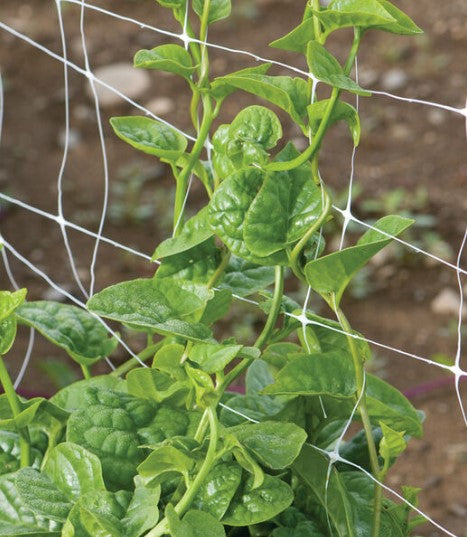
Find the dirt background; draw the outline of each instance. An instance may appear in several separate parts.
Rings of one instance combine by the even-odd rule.
[[[465,193],[467,178],[465,123],[462,117],[442,110],[376,96],[360,101],[363,138],[356,157],[354,213],[363,218],[375,218],[390,209],[415,215],[418,226],[406,239],[454,263],[464,233],[467,204]],[[64,118],[63,65],[0,28],[0,68],[3,76],[5,106],[0,155],[0,191],[48,212],[57,213],[57,177],[63,154]],[[411,396],[415,405],[426,413],[425,437],[414,441],[390,475],[389,486],[408,484],[423,488],[420,507],[457,536],[467,536],[467,438],[451,377],[438,368],[374,346],[375,356],[371,368]],[[456,316],[452,307],[439,314],[431,302],[444,290],[458,290],[455,270],[403,248],[393,248],[360,279],[344,306],[354,327],[373,340],[428,358],[440,353],[452,359],[456,352]],[[399,0],[396,4],[410,14],[425,31],[423,36],[411,38],[371,32],[365,36],[359,60],[360,81],[368,87],[463,108],[467,86],[467,1],[455,0],[447,2]],[[171,216],[167,208],[174,192],[166,169],[116,140],[108,128],[108,117],[135,113],[129,104],[122,102],[102,110],[111,184],[110,211],[104,230],[106,236],[150,255],[158,242],[169,234]],[[92,101],[87,94],[85,77],[70,71],[70,112],[72,137],[64,179],[64,210],[67,220],[96,231],[103,194],[103,168]],[[210,32],[209,40],[302,67],[301,60],[292,54],[267,48],[267,43],[289,31],[300,19],[303,2],[282,0],[234,0],[234,16],[227,22],[217,23]],[[0,204],[0,231],[8,242],[57,283],[82,299],[73,279],[58,225],[15,206]],[[167,42],[163,36],[88,10],[86,17],[86,32],[92,68],[119,62],[131,62],[135,51]],[[0,20],[60,55],[60,34],[53,3],[42,0],[1,0]],[[151,74],[151,86],[137,101],[157,108],[167,120],[184,129],[189,129],[185,83],[171,76]],[[349,177],[351,149],[346,130],[336,126],[326,140],[321,163],[322,177],[344,199]],[[102,243],[96,269],[96,289],[131,277],[151,275],[154,266],[141,259]],[[53,389],[53,378],[46,372],[48,360],[69,361],[37,336],[33,357],[21,386],[24,393],[47,394]],[[168,13],[149,1],[95,1],[98,5],[161,28],[177,30]],[[29,299],[56,298],[46,283],[10,255],[12,271],[19,284],[29,288]],[[83,62],[79,31],[79,8],[71,4],[63,7],[70,59],[81,66]],[[256,308],[237,305],[230,318],[233,334],[248,341],[261,319]],[[80,232],[68,232],[79,274],[88,287],[92,241]],[[253,64],[247,57],[212,51],[213,71],[216,75]],[[241,107],[256,101],[242,93],[226,101],[221,120],[230,121]],[[27,331],[21,330],[18,342],[8,358],[13,375],[18,372],[27,344]],[[331,46],[342,57],[349,44],[349,32],[333,36]],[[190,200],[193,208],[203,200],[202,190],[195,184]],[[298,138],[298,134],[279,111],[287,138]],[[444,534],[429,524],[417,533],[426,537]],[[10,288],[3,265],[0,269],[0,288]],[[400,201],[396,203],[389,193],[399,187]],[[238,319],[251,319],[251,327],[241,328]],[[61,380],[76,373],[67,366]],[[332,242],[339,239],[338,218]],[[114,357],[115,363],[125,358],[122,352]],[[276,74],[290,74],[284,69],[275,69]],[[292,289],[296,299],[304,291]],[[460,390],[467,396],[465,381]]]

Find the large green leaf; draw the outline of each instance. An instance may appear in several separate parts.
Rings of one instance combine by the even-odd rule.
[[[303,429],[292,423],[268,421],[256,424],[240,425],[226,430],[226,434],[233,434],[254,456],[260,463],[272,469],[276,470],[283,469],[291,465],[298,455],[307,437],[307,433]]]
[[[360,133],[361,133],[359,116],[357,110],[351,105],[343,101],[338,101],[334,106],[329,121],[329,125],[342,120],[346,122],[349,128],[355,146],[358,146],[360,139]],[[316,134],[320,123],[325,114],[325,113],[330,101],[328,98],[311,104],[307,107],[308,117],[313,134]]]
[[[4,291],[0,291],[0,322],[1,322],[8,318],[24,301],[27,293],[27,289],[21,289],[14,292]]]
[[[150,484],[152,488],[156,484],[163,483],[164,480],[172,477],[174,473],[183,475],[186,483],[188,480],[189,472],[193,467],[195,461],[180,450],[171,445],[163,445],[154,449],[151,453],[137,468],[138,473],[144,480],[146,484]]]
[[[97,456],[92,453],[81,446],[70,442],[63,442],[53,448],[49,453],[44,469],[45,473],[68,500],[75,501],[82,495],[91,491],[104,491],[105,487],[102,475],[102,471],[101,464]]]
[[[327,395],[338,398],[349,398],[354,396],[356,391],[355,373],[352,361],[348,355],[337,352],[298,355],[283,368],[279,372],[274,383],[264,388],[263,393],[270,395]]]
[[[145,153],[161,158],[173,161],[178,159],[186,149],[187,145],[187,140],[183,135],[173,128],[159,121],[154,120],[144,116],[128,116],[111,118],[110,123],[118,137],[133,147]]]
[[[64,522],[73,505],[68,496],[55,484],[53,480],[46,475],[31,468],[23,468],[17,473],[16,480],[16,486],[21,499],[28,508],[36,514],[58,522]]]
[[[62,348],[77,362],[84,365],[90,365],[107,356],[114,350],[119,342],[114,338],[109,338],[107,330],[97,318],[84,310],[75,306],[47,301],[39,301],[24,303],[16,312],[19,322],[31,326],[37,330],[50,341]]]
[[[371,229],[362,236],[355,246],[347,248],[309,262],[305,267],[305,274],[308,282],[311,287],[329,301],[332,294],[336,296],[336,303],[338,305],[347,286],[357,271],[365,265],[374,255],[391,242],[393,236],[397,236],[413,223],[413,220],[397,216],[386,216],[377,221],[374,225],[375,229]]]
[[[221,77],[216,79],[211,83],[210,92],[215,99],[222,100],[232,93],[236,91],[237,87],[231,84],[228,77]],[[262,75],[267,73],[272,64],[270,63],[263,63],[256,66],[243,69],[230,74],[233,77],[240,77],[247,76],[251,74],[258,74]]]
[[[333,0],[329,5],[328,9],[316,11],[315,14],[326,29],[327,34],[339,28],[348,27],[358,27],[365,29],[379,26],[396,22],[388,11],[386,11],[378,0]]]
[[[215,80],[216,84],[226,84],[235,88],[240,89],[253,94],[266,100],[286,111],[297,123],[301,124],[306,111],[306,107],[309,103],[307,82],[304,79],[285,76],[271,76],[243,71],[230,74]]]
[[[365,535],[358,533],[358,528],[355,523],[354,515],[345,483],[339,473],[333,467],[329,473],[329,460],[310,445],[306,443],[300,455],[293,465],[293,469],[307,487],[309,494],[309,499],[315,502],[321,510],[327,513],[323,518],[329,517],[329,521],[339,537],[358,537]]]
[[[313,75],[321,81],[334,87],[352,92],[361,95],[367,96],[371,93],[362,88],[355,82],[345,74],[343,69],[334,56],[324,48],[325,47],[316,41],[311,41],[308,43],[307,54],[308,62]]]
[[[187,221],[179,235],[165,240],[157,247],[153,255],[153,260],[174,255],[191,249],[209,239],[213,234],[209,224],[208,211],[206,207],[197,212],[197,214]]]
[[[182,380],[175,380],[167,374],[156,369],[142,368],[137,368],[129,372],[126,378],[127,381],[128,393],[137,397],[145,398],[153,400],[157,402],[161,402],[172,397],[181,391],[186,391],[188,387],[187,383]]]
[[[241,482],[242,470],[238,464],[231,462],[221,462],[212,469],[198,491],[193,502],[193,507],[205,511],[209,513],[219,520],[224,516]]]
[[[224,276],[219,284],[219,288],[225,288],[230,289],[233,294],[243,297],[248,296],[266,288],[274,282],[274,268],[270,266],[263,266],[252,263],[235,256],[232,256],[226,269]]]
[[[204,307],[209,299],[213,297],[213,292],[205,286],[171,278],[162,278],[158,279],[138,279],[120,283],[107,288],[93,296],[88,302],[88,308],[101,316],[165,334],[170,333],[178,334],[189,339],[205,339],[210,337],[210,330],[203,325],[191,322],[194,315]]]
[[[223,241],[235,255],[251,262],[266,265],[287,264],[287,259],[284,253],[273,256],[260,257],[253,254],[246,245],[243,234],[246,215],[264,181],[265,175],[261,170],[251,168],[236,172],[226,179],[215,192],[209,206],[211,226],[213,230]]]
[[[179,45],[173,44],[166,44],[154,48],[150,50],[141,50],[137,52],[134,58],[134,66],[140,68],[160,70],[177,74],[189,79],[196,68],[193,63],[190,53]]]
[[[148,454],[139,445],[159,442],[171,436],[185,435],[190,425],[190,419],[187,413],[160,406],[156,403],[147,399],[138,398],[119,392],[89,388],[85,392],[86,407],[73,413],[69,419],[67,431],[67,440],[81,445],[99,457],[102,467],[104,482],[110,490],[131,489],[134,475],[137,467]]]
[[[222,523],[233,526],[247,526],[260,523],[269,520],[287,508],[292,503],[294,495],[290,486],[284,481],[279,478],[265,474],[263,484],[257,488],[253,488],[253,477],[250,477],[241,484],[222,519]]]
[[[308,229],[320,216],[322,204],[322,194],[320,190],[311,179],[311,167],[307,164],[286,172],[273,172],[268,174],[247,213],[244,224],[244,237],[246,247],[255,255],[262,257],[270,255],[285,249],[303,236]]]
[[[406,35],[416,35],[424,32],[412,21],[413,20],[387,0],[378,0],[379,4],[395,19],[395,22],[385,24],[380,26],[376,26],[375,29],[383,30],[392,33]]]
[[[149,488],[142,485],[137,477],[135,480],[136,486],[133,496],[128,506],[124,517],[121,521],[125,529],[125,537],[138,537],[148,530],[155,526],[159,517],[158,505],[160,496],[160,487],[153,487]]]
[[[266,150],[274,148],[279,140],[282,136],[282,128],[279,120],[274,112],[262,106],[254,105],[243,109],[235,118],[231,124],[229,130],[229,138],[257,143]]]
[[[270,43],[271,47],[284,50],[302,53],[305,54],[307,49],[308,42],[314,39],[314,22],[312,17],[304,19],[300,24],[287,34],[281,38],[277,39]]]
[[[27,507],[22,500],[17,488],[16,481],[17,473],[11,473],[0,476],[0,536],[5,537],[18,537],[22,536],[37,537],[59,536],[61,524],[58,522],[36,514]]]
[[[211,23],[229,17],[231,10],[231,0],[209,0],[209,9],[208,22]],[[193,0],[193,10],[202,18],[203,13],[207,0]]]

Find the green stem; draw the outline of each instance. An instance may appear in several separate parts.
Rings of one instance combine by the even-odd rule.
[[[379,482],[381,479],[381,474],[376,447],[373,436],[372,429],[366,402],[365,387],[364,366],[358,352],[349,322],[342,311],[337,305],[334,298],[333,302],[335,306],[334,311],[343,330],[346,334],[349,347],[352,357],[356,374],[357,393],[357,397],[360,401],[359,408],[367,442],[371,468],[374,476]],[[382,497],[382,486],[376,481],[374,496],[373,524],[371,537],[379,537],[381,519]]]
[[[329,195],[323,187],[323,209],[318,219],[313,224],[293,249],[289,259],[292,270],[297,277],[303,281],[305,281],[303,270],[300,264],[300,255],[312,235],[321,227],[328,215],[331,207],[331,200]]]
[[[313,25],[314,29],[315,37],[316,40],[321,43],[321,25],[319,20],[314,14],[313,17]],[[320,0],[313,0],[313,10],[317,12],[320,11]]]
[[[112,376],[120,377],[132,369],[140,364],[140,362],[144,362],[153,357],[156,352],[165,344],[161,341],[146,348],[141,352],[137,355],[139,359],[133,357],[125,362],[109,374]]]
[[[89,380],[91,377],[92,376],[90,372],[89,366],[82,364],[81,363],[81,368],[83,375],[84,379]]]
[[[319,149],[325,134],[328,128],[332,113],[340,95],[341,89],[333,87],[330,98],[323,117],[321,121],[317,132],[308,148],[296,158],[289,161],[281,162],[272,162],[264,167],[270,171],[285,171],[293,169],[305,163],[313,158]],[[344,68],[344,73],[348,75],[354,62],[359,47],[361,36],[361,29],[355,28],[354,38],[352,46]]]
[[[207,284],[207,288],[212,288],[224,272],[228,265],[231,256],[231,252],[227,251],[228,252],[225,252],[222,258],[221,262],[214,273],[208,281]]]
[[[2,356],[0,356],[0,383],[3,388],[9,404],[13,417],[16,418],[21,412],[21,405],[17,394],[15,390]],[[29,434],[27,428],[18,428],[20,447],[20,467],[26,467],[30,465],[30,451]]]
[[[213,407],[207,407],[206,412],[208,417],[210,429],[210,435],[208,449],[202,465],[191,486],[188,488],[183,496],[174,508],[178,515],[181,516],[187,511],[194,499],[199,489],[205,480],[215,461],[215,458],[219,434],[217,416]],[[168,521],[166,517],[152,530],[145,537],[159,537],[169,532]]]

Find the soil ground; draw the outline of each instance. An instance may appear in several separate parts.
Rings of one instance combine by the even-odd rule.
[[[354,213],[366,219],[391,208],[391,190],[402,189],[400,206],[428,226],[407,237],[454,263],[464,233],[467,174],[465,124],[461,116],[424,106],[409,104],[377,95],[360,100],[363,136],[356,158],[355,181],[360,190],[354,204]],[[55,213],[57,205],[57,177],[63,153],[64,113],[63,68],[57,61],[7,33],[0,30],[0,65],[5,91],[5,108],[0,156],[0,190],[45,211]],[[467,449],[466,432],[453,385],[441,369],[377,346],[371,368],[411,396],[415,405],[426,413],[425,437],[414,440],[391,474],[389,485],[397,489],[402,483],[422,487],[420,508],[459,537],[467,536]],[[454,357],[456,350],[456,315],[436,315],[429,305],[442,289],[457,289],[456,271],[408,249],[396,248],[368,273],[344,305],[354,327],[371,339],[426,358],[438,354]],[[463,108],[466,90],[467,5],[466,1],[401,0],[397,2],[426,31],[422,37],[410,38],[370,32],[365,38],[359,58],[360,79],[367,87],[379,89],[396,84],[394,93]],[[130,106],[123,102],[103,111],[111,184],[111,213],[104,230],[106,236],[148,254],[168,233],[171,217],[166,208],[174,191],[166,170],[115,139],[107,126],[109,116],[134,113]],[[74,137],[64,176],[64,212],[68,220],[96,231],[103,192],[102,161],[91,99],[86,95],[86,78],[70,72],[70,116]],[[303,67],[302,61],[291,54],[267,48],[267,43],[289,31],[300,18],[303,2],[280,0],[235,0],[233,19],[213,26],[209,40]],[[0,230],[6,240],[58,283],[79,297],[57,224],[12,205],[1,205]],[[86,34],[93,68],[119,61],[131,62],[135,51],[165,43],[165,37],[91,11],[86,13]],[[60,36],[52,2],[40,0],[1,0],[0,21],[24,33],[53,51],[60,53]],[[145,261],[102,243],[96,269],[97,289],[131,277],[151,275],[153,267]],[[338,193],[344,193],[349,177],[351,150],[346,130],[337,126],[325,141],[321,167],[322,176]],[[163,117],[182,128],[188,129],[187,96],[183,83],[170,76],[154,75],[152,87],[138,100],[144,105],[155,97],[167,97],[170,110]],[[41,367],[48,359],[67,359],[37,336],[33,357],[21,387],[25,393],[50,393],[53,384]],[[96,1],[95,4],[167,30],[176,28],[168,14],[150,1]],[[51,297],[46,282],[10,256],[13,273],[20,286],[28,287],[30,300]],[[70,60],[82,66],[78,6],[63,5]],[[87,286],[93,242],[81,233],[69,231],[70,241],[81,278]],[[252,65],[245,56],[213,52],[213,72],[218,74]],[[21,330],[19,340],[8,359],[13,373],[18,372],[27,344],[27,333]],[[227,100],[221,120],[230,121],[241,107],[255,101],[240,93],[236,99]],[[343,32],[331,42],[336,53],[342,56],[349,44],[349,34]],[[253,327],[261,318],[255,309],[239,309],[231,318],[250,316]],[[128,167],[148,177],[143,186],[128,187],[128,177],[135,179]],[[299,134],[287,124],[287,118],[281,113],[286,137],[296,138]],[[429,524],[418,534],[433,537],[443,533]],[[202,199],[202,190],[194,186],[191,199],[195,207]],[[134,202],[150,202],[147,214],[140,214]],[[5,270],[0,266],[0,288],[9,287]],[[365,202],[384,199],[372,213]],[[467,396],[465,381],[459,390]]]

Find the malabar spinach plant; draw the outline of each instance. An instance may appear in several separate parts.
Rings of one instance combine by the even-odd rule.
[[[329,127],[340,120],[347,124],[355,146],[360,140],[358,111],[340,96],[347,94],[370,95],[350,77],[363,36],[371,29],[409,35],[421,32],[411,19],[387,0],[332,0],[325,9],[318,0],[308,1],[299,26],[270,45],[304,55],[311,74],[330,90],[326,98],[316,101],[312,79],[272,75],[268,63],[212,78],[207,42],[208,26],[230,15],[231,0],[156,0],[170,10],[185,30],[189,45],[166,44],[136,53],[135,68],[165,71],[184,78],[192,93],[190,111],[195,143],[170,126],[146,117],[115,117],[110,122],[116,134],[127,143],[171,166],[176,184],[172,237],[157,246],[153,259],[161,261],[153,277],[125,281],[102,290],[90,299],[85,310],[66,304],[43,301],[25,301],[26,290],[0,292],[0,378],[4,392],[0,397],[0,535],[84,537],[223,537],[227,536],[276,537],[407,537],[424,519],[384,495],[381,485],[410,438],[422,435],[422,417],[398,390],[364,370],[371,353],[367,342],[352,328],[341,307],[341,299],[354,274],[412,222],[399,216],[384,216],[351,247],[325,254],[323,228],[332,215],[332,200],[318,171],[320,149]],[[52,398],[23,399],[16,394],[5,366],[18,324],[31,326],[70,355],[81,367],[85,378],[58,391]],[[256,296],[265,314],[264,324],[253,347],[231,338],[221,339],[216,324],[226,316],[234,297]],[[92,376],[92,365],[111,354],[118,342],[106,332],[99,316],[147,334],[147,348],[108,375]],[[284,278],[287,273],[304,282],[329,305],[329,319],[302,309],[284,295]],[[267,104],[247,106],[227,124],[212,128],[225,100],[240,91],[251,93]],[[325,48],[329,35],[343,28],[353,28],[353,41],[344,65]],[[282,136],[282,126],[273,108],[284,109],[310,143],[302,153]],[[191,176],[202,183],[209,202],[188,220],[183,209]],[[245,373],[245,393],[228,391],[231,384]],[[402,494],[415,505],[417,489],[405,487]],[[353,435],[343,437],[351,420]]]

